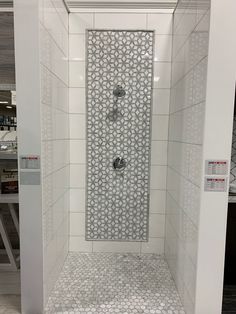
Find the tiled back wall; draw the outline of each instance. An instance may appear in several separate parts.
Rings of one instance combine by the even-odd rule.
[[[171,61],[172,14],[149,14],[142,13],[138,14],[118,13],[71,13],[69,20],[69,56],[70,60],[69,71],[69,85],[70,89],[69,96],[70,136],[70,251],[93,252],[125,252],[148,253],[157,253],[162,254],[164,250],[165,212],[166,186],[167,151],[170,89]],[[148,242],[130,242],[85,241],[85,205],[86,171],[86,118],[85,81],[86,77],[85,62],[86,47],[85,40],[86,29],[112,29],[155,30],[155,46],[153,98],[151,170],[150,199],[149,232],[149,237]]]

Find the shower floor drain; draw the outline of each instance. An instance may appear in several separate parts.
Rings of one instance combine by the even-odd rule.
[[[50,297],[46,310],[46,314],[89,314],[112,313],[133,314],[137,313],[158,314],[184,314],[180,300],[166,262],[160,256],[156,255],[118,254],[94,253],[70,253],[63,270]]]

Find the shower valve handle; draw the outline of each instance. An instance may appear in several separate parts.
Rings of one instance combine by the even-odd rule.
[[[113,168],[116,170],[121,170],[125,168],[127,163],[126,162],[124,158],[118,157],[113,161]]]

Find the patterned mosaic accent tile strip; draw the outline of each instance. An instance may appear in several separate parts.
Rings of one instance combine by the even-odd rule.
[[[154,314],[185,314],[166,262],[158,255],[115,254],[101,253],[70,253],[60,277],[50,297],[46,310],[46,314],[98,314],[102,313],[133,314],[139,313]]]
[[[231,162],[230,179],[230,183],[235,184],[236,184],[236,116],[234,116],[233,129],[232,145],[231,158]]]
[[[87,106],[88,110],[87,137],[88,176],[87,183],[87,203],[86,240],[146,241],[148,237],[149,180],[150,138],[153,59],[153,32],[147,31],[102,31],[92,30],[87,32]],[[126,166],[122,171],[118,171],[113,168],[113,161],[118,157],[123,158]],[[113,91],[119,84],[126,94],[119,98],[114,97]]]

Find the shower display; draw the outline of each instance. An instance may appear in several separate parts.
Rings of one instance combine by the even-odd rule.
[[[150,149],[151,105],[152,93],[154,32],[150,31],[102,30],[88,30],[87,35],[87,158],[88,162],[87,175],[86,239],[96,241],[148,241],[149,187]]]

